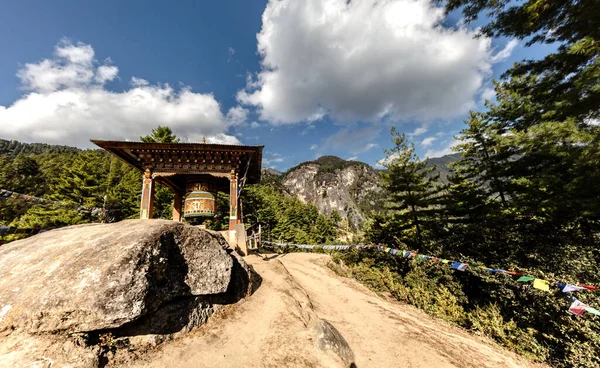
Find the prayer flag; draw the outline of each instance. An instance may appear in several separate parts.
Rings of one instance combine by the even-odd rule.
[[[567,284],[562,288],[562,292],[564,293],[576,291],[583,290],[587,289],[586,288],[579,286],[568,284]]]
[[[583,287],[586,289],[591,290],[600,290],[598,287],[582,284],[579,284],[578,286]]]
[[[573,302],[568,310],[572,313],[579,316],[583,315],[583,314],[589,306],[588,306],[575,298],[573,298]]]
[[[504,273],[505,273],[516,276],[521,276],[524,274],[520,273],[513,271],[506,271],[505,269]]]
[[[597,310],[591,307],[587,307],[585,310],[590,313],[600,316],[600,311]]]
[[[387,247],[384,249],[386,253],[389,253],[390,252],[390,248],[388,247]]]
[[[517,278],[517,282],[526,282],[530,281],[535,280],[535,278],[528,276],[521,276],[518,280]]]
[[[455,269],[461,271],[465,271],[468,266],[469,265],[464,263],[458,262],[454,262],[451,267],[453,269]]]
[[[504,273],[504,270],[498,269],[487,269],[486,272],[495,273]]]
[[[451,262],[451,261],[445,259],[444,258],[441,262],[445,264],[447,264]]]
[[[539,279],[534,279],[533,283],[533,287],[541,290],[548,291],[549,291],[549,282],[545,280]]]

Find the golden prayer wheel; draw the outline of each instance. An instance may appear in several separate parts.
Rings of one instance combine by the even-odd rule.
[[[194,217],[210,217],[214,216],[216,205],[216,196],[217,188],[215,184],[194,182],[188,182],[186,186],[186,192],[183,215],[187,218]]]

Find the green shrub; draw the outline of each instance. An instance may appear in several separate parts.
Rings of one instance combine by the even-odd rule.
[[[600,319],[590,314],[578,317],[568,312],[570,301],[557,290],[555,295],[535,289],[529,285],[516,282],[512,276],[504,274],[492,274],[475,270],[464,272],[452,270],[445,264],[398,257],[370,248],[354,249],[334,255],[333,261],[346,271],[338,273],[352,276],[375,291],[387,293],[398,300],[415,306],[444,320],[455,323],[477,334],[488,336],[508,348],[533,360],[544,362],[556,367],[600,367]],[[594,294],[583,292],[576,296],[585,302],[599,301]],[[542,275],[532,270],[520,270],[528,274],[552,279],[554,275]]]

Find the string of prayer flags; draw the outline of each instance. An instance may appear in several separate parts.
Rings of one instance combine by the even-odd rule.
[[[451,267],[453,269],[455,269],[461,271],[465,271],[468,266],[468,264],[459,262],[454,262]]]
[[[549,282],[545,280],[539,279],[538,280],[537,278],[533,280],[533,287],[544,291],[550,291],[549,286]]]

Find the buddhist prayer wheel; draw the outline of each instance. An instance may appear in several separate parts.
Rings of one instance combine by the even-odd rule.
[[[188,218],[199,217],[210,217],[214,216],[216,208],[217,187],[216,184],[192,181],[187,183],[187,187],[184,202],[184,217]]]
[[[166,185],[174,194],[173,220],[180,221],[184,218],[197,221],[214,216],[217,208],[217,191],[225,192],[230,194],[229,213],[229,229],[242,222],[238,187],[243,180],[247,185],[260,182],[263,146],[226,145],[201,143],[155,143],[93,140],[91,141],[142,172],[142,197],[140,209],[140,219],[152,219],[155,182]]]

